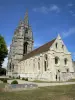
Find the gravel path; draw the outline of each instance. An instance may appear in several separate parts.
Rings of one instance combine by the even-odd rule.
[[[22,80],[17,80],[19,84],[37,84],[39,88],[40,87],[51,86],[52,86],[65,85],[75,84],[75,82],[69,82],[57,83],[42,83],[30,82]],[[11,84],[12,80],[8,80],[8,83]]]

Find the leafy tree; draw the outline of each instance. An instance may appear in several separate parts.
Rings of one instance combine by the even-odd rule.
[[[2,75],[6,75],[6,69],[4,68],[0,68],[0,77]]]
[[[8,50],[5,42],[4,37],[3,38],[0,34],[0,69],[2,66],[2,64],[4,60],[5,57],[6,59],[8,52]]]

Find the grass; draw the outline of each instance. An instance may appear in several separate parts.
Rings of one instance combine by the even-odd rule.
[[[63,81],[43,81],[39,80],[35,80],[30,82],[41,83],[63,83]]]
[[[32,90],[21,91],[13,92],[0,92],[0,100],[75,100],[75,85],[68,85],[66,86],[59,86],[47,87],[43,87]]]
[[[4,88],[6,84],[7,83],[0,83],[0,88]]]
[[[75,82],[75,79],[71,79],[69,80],[67,81],[69,82]]]

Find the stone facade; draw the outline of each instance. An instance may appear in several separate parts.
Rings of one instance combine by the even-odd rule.
[[[31,79],[39,80],[56,81],[64,81],[74,78],[74,71],[73,67],[71,54],[67,49],[60,36],[59,34],[54,40],[53,40],[34,50],[32,50],[33,48],[33,36],[31,28],[29,25],[28,17],[28,13],[27,12],[24,20],[25,21],[20,21],[20,23],[17,29],[14,34],[14,36],[12,42],[12,46],[11,44],[8,60],[8,70],[7,75],[13,76],[16,75],[21,77],[21,78],[23,77]]]
[[[23,60],[19,62],[18,67],[18,75],[20,75],[20,77],[26,77],[40,80],[55,81],[65,81],[73,78],[74,74],[74,70],[72,66],[72,61],[71,54],[67,49],[62,40],[60,36],[58,34],[58,36],[52,44],[50,48],[47,51],[39,53],[38,56],[35,52],[35,55]],[[42,47],[38,48],[41,49],[41,48]]]
[[[75,61],[73,61],[73,65],[74,71],[75,73]]]

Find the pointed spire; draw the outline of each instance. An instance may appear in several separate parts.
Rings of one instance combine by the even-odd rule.
[[[19,26],[22,26],[23,22],[22,19],[20,19]]]
[[[59,39],[61,39],[61,37],[59,33],[57,37]]]
[[[28,14],[28,10],[26,10],[24,21],[24,23],[27,27],[29,25]]]

